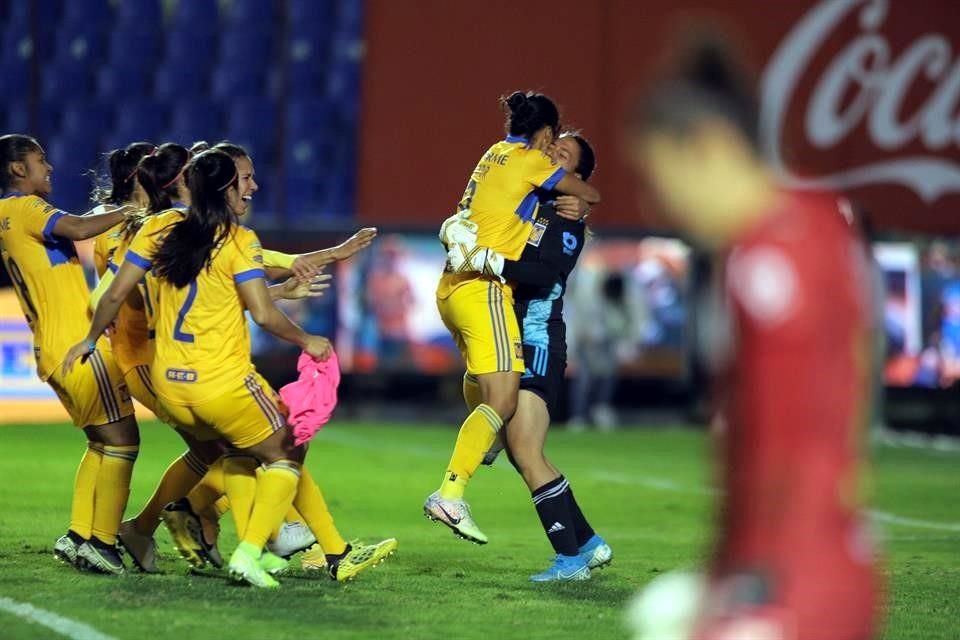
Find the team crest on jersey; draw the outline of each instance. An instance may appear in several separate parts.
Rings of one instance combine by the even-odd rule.
[[[539,247],[548,225],[547,222],[536,221],[526,244],[531,245],[535,247]]]
[[[515,358],[523,360],[523,347],[521,342],[515,342],[513,346],[514,346],[514,354]]]

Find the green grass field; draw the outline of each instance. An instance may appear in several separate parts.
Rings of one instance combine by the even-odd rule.
[[[621,611],[628,596],[659,572],[697,562],[708,536],[710,497],[703,487],[709,474],[703,434],[681,429],[636,429],[607,434],[552,433],[550,447],[554,461],[564,470],[589,518],[615,549],[614,563],[587,583],[533,586],[526,577],[545,567],[552,556],[523,485],[505,460],[479,472],[468,492],[475,517],[492,541],[485,548],[466,543],[421,516],[422,501],[438,482],[456,433],[449,428],[337,423],[319,434],[307,463],[324,490],[344,536],[371,539],[392,535],[400,540],[399,552],[385,563],[345,585],[299,573],[284,578],[281,590],[266,592],[231,585],[218,573],[190,573],[175,555],[165,531],[158,533],[164,575],[111,578],[82,574],[53,560],[49,547],[67,524],[73,472],[82,450],[81,435],[68,426],[0,427],[0,596],[27,603],[94,627],[101,633],[120,639],[262,638],[491,639],[625,638]],[[882,515],[892,590],[886,639],[960,639],[960,454],[879,447],[875,452],[875,507]],[[176,435],[152,422],[143,426],[143,444],[133,481],[131,512],[145,501],[166,464],[182,450]],[[0,638],[58,638],[52,631],[0,610]],[[233,542],[232,523],[227,523],[221,546],[227,554]]]

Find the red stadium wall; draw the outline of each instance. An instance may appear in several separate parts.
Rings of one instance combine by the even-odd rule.
[[[611,0],[589,3],[576,0],[489,0],[481,4],[443,0],[368,0],[365,71],[360,132],[358,211],[369,222],[434,226],[452,210],[480,153],[503,131],[496,97],[515,88],[537,88],[558,99],[565,121],[583,129],[597,149],[599,166],[596,182],[605,199],[594,223],[600,226],[655,227],[657,214],[642,189],[633,182],[622,160],[621,124],[627,104],[658,70],[669,47],[687,27],[707,21],[725,28],[758,77],[767,77],[763,117],[773,144],[771,150],[794,179],[837,187],[868,208],[882,227],[945,232],[960,232],[960,55],[960,11],[953,0],[890,3],[880,0],[826,0],[822,2],[757,2],[753,0]]]

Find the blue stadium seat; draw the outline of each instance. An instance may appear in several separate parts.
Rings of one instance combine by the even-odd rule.
[[[334,127],[336,123],[336,115],[333,105],[327,100],[322,98],[290,100],[286,112],[286,119],[287,137],[291,140],[302,138],[311,138],[322,135]]]
[[[126,101],[117,110],[115,126],[113,131],[108,134],[107,138],[108,144],[107,148],[115,148],[126,145],[133,141],[147,140],[159,143],[165,141],[160,134],[168,129],[169,121],[169,109],[167,105],[151,100],[140,100],[138,101]]]
[[[113,8],[109,0],[68,0],[64,4],[61,24],[77,25],[86,24],[107,24],[113,20]]]
[[[114,64],[119,63],[127,64],[135,60],[146,69],[152,68],[160,58],[160,31],[147,25],[137,25],[129,28],[116,29],[110,33],[110,59]]]
[[[4,103],[11,98],[8,97],[17,96],[27,97],[30,93],[30,67],[22,61],[16,60],[9,60],[5,58],[0,63],[0,95],[4,96]]]
[[[273,62],[273,39],[270,33],[257,25],[243,25],[226,29],[221,35],[218,60],[220,64],[237,64],[262,70],[266,70]]]
[[[98,163],[99,143],[98,138],[87,136],[83,137],[57,136],[46,147],[48,157],[55,170],[52,177],[53,189],[51,200],[56,206],[66,210],[80,213],[88,209],[90,204],[91,180],[86,172]]]
[[[54,60],[59,64],[67,64],[71,62],[79,66],[95,64],[105,58],[107,46],[107,38],[105,32],[98,27],[85,27],[79,30],[69,26],[62,26],[56,31]]]
[[[215,25],[208,27],[192,28],[173,28],[167,31],[165,39],[165,53],[162,64],[203,69],[209,69],[213,63],[217,43]]]
[[[79,137],[87,131],[95,131],[98,137],[105,135],[112,128],[113,112],[113,106],[107,103],[95,101],[86,102],[78,101],[70,101],[65,104],[62,114],[61,127],[61,135]]]
[[[42,141],[50,141],[55,134],[59,132],[63,107],[63,101],[53,100],[45,101],[40,102],[33,111],[31,121],[31,127],[29,133]]]
[[[116,21],[118,28],[141,27],[145,25],[160,26],[163,19],[162,0],[123,0],[117,4]]]
[[[41,88],[40,95],[42,100],[65,102],[69,100],[85,98],[91,96],[93,83],[90,73],[84,68],[69,64],[64,65],[51,63],[44,66],[41,73]]]
[[[181,0],[175,4],[171,18],[171,26],[175,28],[180,27],[195,27],[199,25],[210,25],[214,30],[220,21],[218,0]]]
[[[12,4],[9,16],[6,18],[12,21],[17,21],[21,20],[30,21],[32,11],[36,11],[36,15],[45,19],[54,24],[59,21],[61,13],[61,0],[15,0]]]
[[[227,17],[228,21],[232,24],[251,23],[258,23],[267,24],[271,23],[277,14],[277,3],[273,0],[234,0],[233,5]]]
[[[97,94],[99,98],[121,103],[127,100],[145,97],[150,93],[152,79],[145,65],[136,60],[130,60],[123,64],[112,64],[102,68],[98,71],[97,84]]]
[[[29,61],[35,56],[42,59],[47,59],[51,57],[55,33],[52,25],[41,24],[39,30],[32,29],[29,22],[22,23],[14,21],[4,25],[2,36],[0,36],[0,54],[5,61],[16,60]]]
[[[338,14],[337,18],[338,26],[338,30],[342,32],[348,32],[356,35],[360,35],[362,31],[363,15],[364,3],[352,1],[341,1],[338,5]]]
[[[215,141],[225,137],[224,119],[219,104],[214,102],[191,99],[176,102],[173,106],[172,120],[169,134],[172,140],[181,144],[188,145],[194,141],[202,139],[210,141]]]
[[[288,168],[284,185],[286,204],[284,213],[289,217],[302,217],[318,213],[325,194],[322,184],[315,179],[301,176]]]
[[[264,95],[266,91],[266,72],[261,70],[244,66],[239,64],[223,65],[214,71],[212,78],[211,93],[214,98],[226,100],[241,97],[251,97]]]
[[[291,25],[309,25],[314,26],[326,24],[332,25],[336,17],[336,8],[334,0],[288,0],[288,20]]]
[[[270,99],[259,97],[252,97],[233,100],[227,115],[227,138],[249,148],[250,152],[261,163],[271,163],[275,155],[277,124],[277,107]]]
[[[208,76],[205,70],[200,69],[190,66],[179,67],[170,65],[162,65],[156,73],[154,81],[154,92],[156,97],[170,101],[177,101],[186,98],[191,99],[195,96],[205,96],[208,92]]]
[[[13,99],[4,101],[3,105],[4,113],[4,117],[2,124],[4,132],[13,132],[28,133],[31,129],[29,100],[23,93],[20,97]]]

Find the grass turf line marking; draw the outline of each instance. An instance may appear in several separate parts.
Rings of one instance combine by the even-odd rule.
[[[687,486],[670,480],[655,477],[633,476],[625,474],[606,472],[597,472],[590,474],[597,480],[642,487],[654,490],[705,496],[714,495],[719,492],[710,489]],[[936,522],[901,516],[884,511],[872,510],[868,512],[875,522],[914,528],[948,532],[960,532],[960,523],[948,523]]]
[[[48,628],[72,640],[116,640],[112,636],[106,635],[83,623],[66,618],[49,611],[35,607],[28,603],[23,603],[4,597],[0,597],[0,610],[11,614],[28,621]]]

